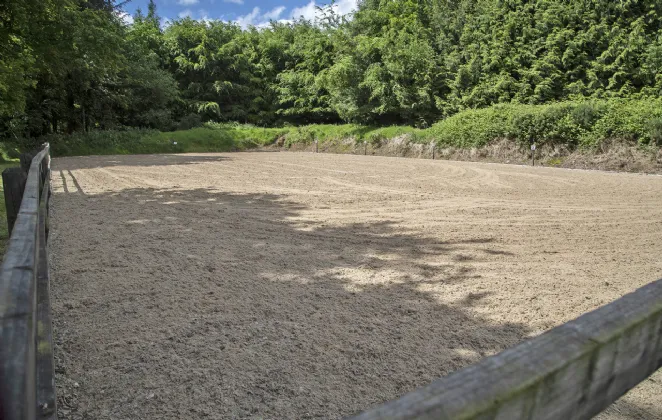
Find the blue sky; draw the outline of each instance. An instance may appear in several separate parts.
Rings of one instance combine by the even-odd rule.
[[[259,26],[264,25],[271,20],[291,21],[302,16],[307,19],[311,19],[315,17],[316,6],[320,6],[330,2],[330,0],[155,0],[158,12],[162,18],[171,20],[188,16],[194,19],[217,19],[236,22],[244,27],[251,25]],[[336,0],[336,9],[338,13],[347,14],[356,8],[357,0]],[[131,15],[140,7],[146,13],[148,0],[132,0],[123,7],[127,13]],[[131,20],[127,15],[127,20]]]

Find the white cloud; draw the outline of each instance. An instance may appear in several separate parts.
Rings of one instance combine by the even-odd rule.
[[[230,3],[235,4],[242,5],[244,4],[244,0],[222,0],[226,3]]]
[[[298,19],[302,18],[306,20],[316,20],[314,19],[321,16],[316,8],[321,7],[326,3],[317,4],[315,0],[311,0],[309,3],[301,7],[295,8],[291,11],[290,16],[291,19]],[[339,0],[334,3],[333,8],[335,12],[340,15],[346,15],[356,10],[358,4],[358,0]]]
[[[187,6],[194,5],[198,3],[200,1],[198,0],[178,0],[177,4]]]
[[[261,28],[268,26],[271,20],[277,20],[287,8],[283,6],[278,6],[271,10],[264,13],[262,13],[260,7],[254,7],[250,13],[239,17],[233,21],[243,28],[246,28],[250,26]]]
[[[125,12],[122,11],[118,13],[118,14],[120,18],[126,25],[130,25],[133,24],[134,20],[133,16]]]
[[[240,16],[233,21],[244,29],[250,26],[261,28],[268,26],[270,21],[277,21],[283,23],[288,23],[301,18],[312,21],[321,16],[318,12],[317,7],[326,4],[324,3],[317,4],[315,0],[312,0],[304,6],[293,8],[286,18],[281,18],[287,7],[281,5],[263,13],[259,7],[254,7],[250,13]],[[334,10],[337,14],[345,15],[350,13],[357,9],[358,0],[338,0],[333,6]],[[222,1],[235,3],[239,1],[243,2],[243,0],[224,0]]]
[[[243,28],[246,28],[250,26],[256,26],[260,21],[260,7],[254,7],[252,11],[246,15],[240,16],[234,21]]]
[[[358,6],[358,0],[341,0],[335,3],[334,7],[337,13],[341,15],[345,15],[350,13],[356,10]]]
[[[265,20],[274,20],[278,19],[286,8],[285,6],[279,6],[266,13],[262,16]]]
[[[202,21],[208,23],[212,21],[213,19],[210,18],[209,15],[208,11],[204,10],[205,9],[201,9],[199,10],[198,11],[198,16],[200,16],[201,17],[197,20]]]
[[[311,0],[309,3],[301,7],[294,8],[290,15],[293,19],[297,19],[302,18],[306,20],[314,20],[317,12],[315,0]]]
[[[191,17],[192,16],[192,12],[190,9],[186,9],[178,14],[179,18]]]

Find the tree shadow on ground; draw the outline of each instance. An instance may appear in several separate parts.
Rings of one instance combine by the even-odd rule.
[[[209,154],[153,154],[151,155],[116,155],[84,156],[68,158],[69,157],[61,157],[55,158],[58,167],[64,167],[70,171],[72,170],[102,168],[120,166],[139,166],[143,167],[177,165],[185,165],[205,163],[213,163],[231,160],[229,156],[221,156]]]
[[[58,361],[68,373],[61,376],[58,386],[72,376],[82,383],[77,402],[66,401],[69,389],[60,389],[63,407],[93,418],[241,418],[258,416],[268,418],[338,417],[353,414],[427,384],[437,378],[520,342],[529,332],[524,324],[491,322],[473,309],[486,294],[472,293],[455,303],[444,300],[444,288],[482,275],[474,255],[488,243],[493,250],[498,242],[490,236],[454,242],[404,231],[393,221],[342,224],[335,219],[323,220],[311,218],[305,206],[275,194],[231,194],[207,189],[185,190],[127,189],[114,193],[87,195],[59,193],[55,196],[57,257],[53,288]],[[68,220],[74,214],[82,217],[81,227]]]

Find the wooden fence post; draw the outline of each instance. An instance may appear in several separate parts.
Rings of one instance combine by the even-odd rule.
[[[7,220],[9,236],[11,235],[21,205],[22,199],[26,184],[27,178],[27,172],[24,171],[22,167],[6,168],[2,173]]]
[[[21,153],[19,158],[20,160],[20,166],[23,171],[27,174],[29,172],[32,161],[34,157],[34,155],[30,153]]]

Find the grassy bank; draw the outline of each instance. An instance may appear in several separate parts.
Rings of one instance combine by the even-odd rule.
[[[343,139],[368,140],[372,142],[404,135],[408,135],[420,140],[427,138],[432,132],[404,126],[382,127],[369,127],[351,124],[339,125],[312,125],[299,127],[267,128],[255,127],[250,125],[209,123],[201,127],[181,131],[167,132],[137,129],[117,131],[99,131],[69,135],[52,135],[22,141],[17,147],[22,150],[36,150],[43,142],[50,142],[53,156],[73,156],[96,155],[172,153],[221,152],[239,151],[272,144],[277,142],[286,147],[296,144],[308,144],[317,139],[321,141]]]
[[[351,124],[335,125],[313,125],[297,127],[263,128],[246,125],[209,123],[204,126],[183,131],[163,132],[151,130],[99,131],[69,135],[52,135],[20,142],[16,146],[21,149],[31,149],[48,140],[51,144],[53,156],[204,152],[222,152],[243,150],[276,143],[285,147],[297,144],[309,144],[316,140],[323,142],[343,140],[356,143],[365,141],[376,146],[382,141],[405,136],[412,143],[434,143],[440,147],[471,148],[485,146],[498,139],[506,139],[519,143],[528,143],[532,138],[540,145],[563,145],[570,149],[595,147],[605,140],[623,140],[645,146],[662,146],[662,98],[637,99],[619,99],[565,102],[545,105],[504,104],[477,110],[466,110],[424,129],[419,129],[406,126],[372,127]]]
[[[33,142],[32,147],[36,147],[46,141],[50,142],[53,156],[71,156],[121,154],[179,153],[196,152],[224,152],[242,150],[260,146],[273,141],[281,131],[276,129],[226,125],[211,125],[187,130],[170,132],[161,132],[153,130],[99,131],[87,133],[78,133],[70,136],[58,135],[45,136]]]

